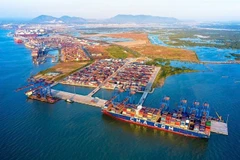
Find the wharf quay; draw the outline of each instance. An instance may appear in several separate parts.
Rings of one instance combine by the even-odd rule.
[[[98,107],[100,108],[104,106],[106,102],[107,101],[103,99],[95,98],[91,97],[77,94],[61,91],[53,89],[52,88],[51,92],[53,96],[61,99],[65,100],[69,99],[75,102],[79,103],[93,106]]]
[[[216,121],[212,120],[211,123],[211,132],[224,135],[228,135],[228,127],[227,123]]]

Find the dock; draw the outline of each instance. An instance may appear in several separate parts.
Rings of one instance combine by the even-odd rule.
[[[142,96],[139,101],[138,105],[143,105],[144,102],[147,96],[151,90],[153,83],[157,75],[161,68],[162,67],[155,67],[155,69],[150,79],[149,80],[149,81]]]
[[[211,132],[213,132],[219,134],[228,135],[228,128],[227,123],[216,121],[212,120],[211,123]]]
[[[51,91],[53,96],[64,100],[69,99],[75,102],[88,105],[94,106],[96,107],[100,107],[100,108],[104,106],[106,101],[107,100],[96,98],[95,98],[87,96],[76,94],[71,93],[57,90],[52,89]]]

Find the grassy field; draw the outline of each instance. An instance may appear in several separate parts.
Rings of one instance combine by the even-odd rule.
[[[46,79],[48,81],[58,81],[64,78],[80,69],[92,63],[92,61],[89,61],[85,62],[65,62],[59,63],[52,67],[43,71],[40,71],[35,77],[36,79],[41,78]],[[52,72],[56,72],[60,73],[59,75],[55,76],[50,76],[46,74],[50,73]]]
[[[106,49],[110,56],[110,57],[115,58],[119,58],[124,59],[128,57],[128,56],[125,50],[118,46],[110,46],[110,47]]]
[[[126,47],[119,46],[113,45],[111,46],[110,46],[105,50],[110,54],[108,55],[112,58],[117,58],[124,59],[130,57],[138,57],[139,54],[136,52]]]

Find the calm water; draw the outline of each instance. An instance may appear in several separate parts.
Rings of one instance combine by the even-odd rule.
[[[149,95],[145,105],[154,107],[158,107],[160,97],[164,95],[171,95],[171,106],[173,109],[181,97],[185,97],[191,101],[196,99],[209,102],[223,117],[230,113],[229,122],[229,136],[225,136],[213,134],[209,141],[189,138],[168,133],[149,129],[116,121],[110,118],[103,116],[98,108],[88,106],[75,103],[69,105],[62,100],[56,104],[52,105],[30,100],[26,100],[25,96],[22,92],[16,93],[13,90],[24,84],[29,76],[52,65],[51,63],[47,63],[41,66],[33,66],[30,55],[30,51],[21,45],[14,44],[11,38],[6,37],[7,31],[0,30],[0,95],[1,99],[0,104],[0,159],[22,159],[26,160],[39,159],[148,159],[240,159],[240,115],[239,99],[240,91],[240,65],[212,65],[206,66],[213,71],[178,75],[167,78],[164,87],[156,89],[154,93]],[[94,96],[103,97],[110,97],[112,92],[102,90]],[[56,86],[58,87],[72,90],[72,87]],[[83,89],[78,88],[76,92],[82,92]],[[225,74],[229,78],[222,78]],[[89,92],[88,88],[85,92]]]

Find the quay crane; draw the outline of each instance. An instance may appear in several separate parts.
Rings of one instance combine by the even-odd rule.
[[[169,109],[170,97],[168,96],[164,96],[160,103],[160,110],[159,108],[160,112],[164,111],[168,111]]]
[[[176,114],[179,119],[184,115],[186,114],[187,110],[187,100],[185,99],[181,99],[179,105],[177,106],[178,110],[177,110]]]
[[[113,104],[115,99],[119,97],[120,92],[117,87],[115,87],[113,93],[112,94],[112,98],[104,103],[107,105],[108,105],[112,103]]]
[[[196,101],[194,101],[193,104],[190,109],[190,114],[192,118],[198,117],[199,115],[199,110],[200,106],[199,108],[200,102]]]
[[[108,110],[114,110],[119,113],[122,112],[122,111],[125,107],[127,105],[133,104],[135,100],[135,95],[134,97],[135,92],[130,90],[131,89],[122,90],[124,89],[118,89],[116,86],[115,88],[112,95],[113,97],[104,104],[106,105]],[[122,97],[126,97],[123,99],[122,101]]]
[[[28,98],[41,101],[44,102],[50,103],[54,103],[60,99],[58,99],[53,97],[51,93],[51,84],[54,82],[48,82],[44,79],[36,79],[32,77],[31,76],[28,80],[28,84],[25,86],[19,88],[15,90],[17,92],[25,89],[30,88],[29,90],[25,92],[25,94]]]

